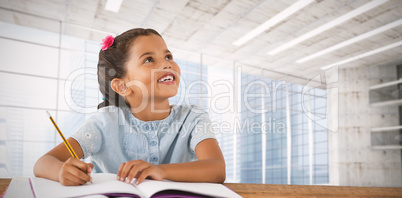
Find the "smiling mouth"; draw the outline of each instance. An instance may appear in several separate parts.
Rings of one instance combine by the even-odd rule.
[[[168,73],[158,79],[158,82],[168,82],[173,81],[175,80],[175,76],[171,73]]]

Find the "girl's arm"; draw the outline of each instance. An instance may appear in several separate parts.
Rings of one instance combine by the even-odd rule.
[[[226,180],[225,163],[224,158],[217,142],[215,139],[206,139],[198,144],[195,149],[196,155],[198,160],[193,162],[182,163],[172,164],[166,164],[158,165],[165,171],[165,179],[176,181],[197,182],[205,182],[222,183]]]
[[[49,179],[57,181],[64,185],[80,185],[85,183],[91,180],[89,174],[92,170],[93,166],[92,164],[88,164],[77,159],[72,157],[65,145],[61,143],[37,160],[34,166],[34,174],[36,177],[40,177]],[[72,138],[67,138],[70,144],[77,155],[81,159],[83,156],[83,152],[79,144],[76,140]]]
[[[216,140],[214,139],[205,139],[196,146],[195,151],[198,160],[193,162],[170,164],[153,165],[141,160],[136,160],[124,163],[120,167],[118,174],[118,179],[122,181],[131,182],[132,178],[137,178],[136,184],[140,183],[147,177],[157,180],[167,179],[174,181],[197,182],[204,182],[223,183],[226,177],[225,168],[225,162],[221,151]]]

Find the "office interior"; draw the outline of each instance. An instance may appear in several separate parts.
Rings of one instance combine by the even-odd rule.
[[[153,28],[161,34],[182,71],[181,82],[178,94],[170,100],[171,104],[184,105],[196,105],[208,112],[218,141],[226,161],[226,182],[235,183],[402,187],[402,135],[402,1],[394,0],[169,0],[0,0],[0,177],[33,176],[32,168],[37,159],[62,141],[46,115],[46,110],[51,113],[66,137],[70,135],[87,119],[96,112],[97,106],[102,100],[97,81],[96,70],[101,41],[108,35],[115,36],[131,28]]]

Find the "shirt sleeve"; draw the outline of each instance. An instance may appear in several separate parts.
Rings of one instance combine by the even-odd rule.
[[[202,113],[194,119],[195,126],[194,129],[191,134],[190,147],[193,152],[195,152],[195,149],[198,144],[199,143],[204,140],[207,139],[211,138],[215,139],[215,134],[213,129],[211,125],[211,120],[210,122],[209,116],[207,112],[204,112]]]
[[[79,144],[84,154],[84,158],[86,158],[97,153],[100,149],[101,148],[102,140],[101,131],[99,125],[99,120],[98,120],[93,117],[89,119],[82,125],[80,127],[71,137],[75,139]]]

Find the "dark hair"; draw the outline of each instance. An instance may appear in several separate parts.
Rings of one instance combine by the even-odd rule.
[[[115,37],[113,44],[109,48],[105,50],[100,50],[99,54],[98,69],[97,71],[99,88],[104,97],[104,101],[98,105],[98,109],[102,107],[110,106],[110,105],[122,107],[125,105],[130,106],[125,102],[124,98],[114,91],[111,87],[111,81],[115,78],[121,78],[125,75],[127,71],[125,65],[129,57],[131,44],[140,36],[148,36],[152,34],[156,35],[161,36],[158,32],[152,29],[135,28],[127,31]]]

